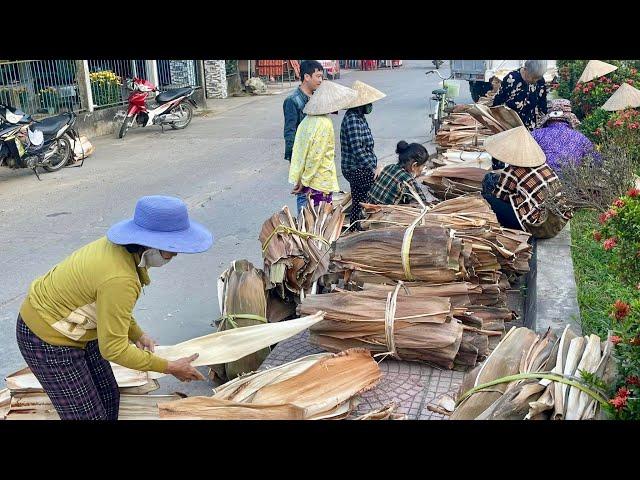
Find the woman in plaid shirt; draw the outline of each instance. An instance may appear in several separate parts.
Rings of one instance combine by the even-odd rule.
[[[530,233],[537,238],[551,238],[558,234],[572,215],[571,209],[563,206],[561,184],[556,174],[547,164],[544,153],[526,128],[522,126],[489,137],[485,143],[485,150],[496,159],[509,165],[501,171],[495,187],[491,192],[487,187],[495,173],[489,173],[485,178],[483,195],[494,211],[501,225],[508,228],[521,229]],[[552,202],[548,202],[551,196],[555,197]]]
[[[410,187],[416,192],[424,203],[429,203],[422,189],[415,179],[421,172],[428,159],[428,152],[423,145],[416,143],[409,144],[405,141],[400,141],[397,145],[398,163],[385,166],[376,180],[369,193],[369,203],[386,205],[410,203],[415,200],[410,191]]]
[[[358,222],[362,217],[361,202],[366,202],[368,194],[376,175],[377,163],[377,158],[374,152],[374,140],[365,115],[371,113],[373,107],[372,103],[386,96],[385,94],[361,81],[357,81],[350,87],[358,93],[358,97],[349,107],[342,121],[340,134],[341,150],[341,167],[343,176],[349,181],[352,198],[352,206],[350,218],[352,229],[363,230]]]

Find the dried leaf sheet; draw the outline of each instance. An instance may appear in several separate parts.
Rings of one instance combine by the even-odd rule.
[[[377,364],[365,349],[351,349],[337,354],[316,355],[305,357],[273,369],[240,377],[216,390],[213,397],[196,397],[176,402],[167,408],[183,413],[191,410],[200,418],[256,418],[256,405],[270,406],[269,410],[262,411],[263,415],[292,414],[291,405],[296,412],[301,411],[303,419],[344,418],[356,404],[352,401],[357,395],[374,387],[380,379],[381,373]],[[277,406],[281,406],[284,410],[275,411]],[[218,402],[227,402],[225,405]]]
[[[159,346],[155,349],[158,356],[170,360],[174,360],[198,353],[199,357],[191,364],[195,366],[211,365],[235,361],[247,355],[291,337],[323,319],[323,312],[318,312],[312,315],[284,322],[262,324],[218,332],[194,339],[172,346]],[[155,379],[165,375],[153,372],[149,374]]]
[[[12,397],[10,410],[6,417],[6,420],[58,420],[60,419],[48,396],[44,393],[32,392],[34,393],[17,393]],[[121,395],[120,400],[119,420],[155,420],[159,419],[158,404],[177,400],[181,397],[177,395]]]

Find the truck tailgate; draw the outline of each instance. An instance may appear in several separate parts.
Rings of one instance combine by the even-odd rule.
[[[478,79],[483,80],[486,67],[486,60],[451,60],[451,71],[454,78],[461,79]]]

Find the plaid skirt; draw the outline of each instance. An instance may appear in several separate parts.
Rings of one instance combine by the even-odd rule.
[[[62,420],[117,420],[119,409],[120,395],[117,383],[109,362],[101,356],[97,340],[88,342],[85,349],[52,345],[43,341],[35,335],[18,315],[16,331],[17,342],[21,353],[29,367],[42,386]]]

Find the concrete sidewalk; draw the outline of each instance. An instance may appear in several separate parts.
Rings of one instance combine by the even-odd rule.
[[[284,99],[287,94],[297,88],[297,84],[291,87],[285,84],[285,87],[268,85],[268,89],[267,93],[258,95],[245,94],[241,94],[223,99],[206,99],[206,107],[195,111],[195,115],[204,117],[217,115],[269,98],[280,95]]]

